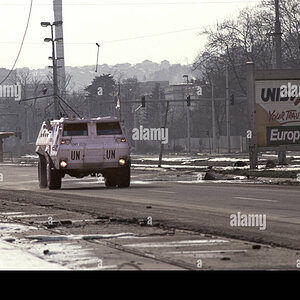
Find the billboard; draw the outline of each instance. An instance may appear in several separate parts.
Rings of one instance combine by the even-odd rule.
[[[255,99],[256,121],[256,125],[257,147],[274,147],[284,145],[286,146],[291,145],[300,145],[300,78],[298,79],[271,79],[255,80]]]

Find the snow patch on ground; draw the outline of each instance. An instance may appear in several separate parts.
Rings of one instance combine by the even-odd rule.
[[[28,226],[20,224],[4,223],[0,223],[0,236],[13,233],[18,233],[37,229],[36,227],[32,226]]]
[[[0,239],[0,270],[67,270],[67,268],[61,266],[61,265],[43,260],[43,259],[16,246],[15,245]]]

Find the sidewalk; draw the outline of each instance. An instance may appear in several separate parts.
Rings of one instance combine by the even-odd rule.
[[[47,270],[66,270],[68,269],[61,266],[55,263],[51,263],[44,260],[28,252],[18,248],[17,246],[5,241],[2,239],[0,239],[0,270],[42,270],[40,271]]]

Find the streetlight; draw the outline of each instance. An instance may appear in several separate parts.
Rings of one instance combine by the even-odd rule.
[[[97,72],[98,67],[98,63],[99,51],[100,46],[97,42],[96,44],[97,48],[97,53],[96,66],[95,72]]]
[[[56,21],[52,23],[48,22],[41,22],[41,27],[46,27],[50,26],[51,28],[51,38],[46,38],[45,37],[44,42],[51,42],[52,44],[52,56],[48,58],[53,60],[52,61],[53,75],[53,87],[54,107],[54,114],[55,118],[59,118],[60,117],[60,113],[58,95],[57,71],[57,60],[55,50],[55,42],[59,42],[63,40],[63,38],[54,38],[53,27],[54,26],[60,26],[62,25],[62,21]],[[58,58],[63,60],[63,57]]]
[[[215,103],[214,86],[214,81],[212,76],[210,74],[209,79],[209,81],[206,81],[205,84],[206,86],[210,86],[211,88],[211,110],[212,128],[212,151],[215,152],[216,152],[216,125],[215,108]],[[210,137],[209,138],[210,140]]]

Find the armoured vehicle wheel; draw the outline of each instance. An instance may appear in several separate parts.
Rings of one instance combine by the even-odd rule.
[[[46,167],[47,167],[46,159],[44,157],[40,156],[39,158],[38,165],[38,173],[39,187],[42,188],[46,188],[47,186],[47,171]]]
[[[47,176],[48,188],[51,189],[60,189],[61,187],[61,182],[62,180],[60,172],[56,170],[51,169],[51,167],[49,163],[47,163]]]
[[[131,175],[130,165],[127,166],[127,167],[121,170],[120,170],[118,186],[120,188],[125,188],[130,186],[130,173]]]

